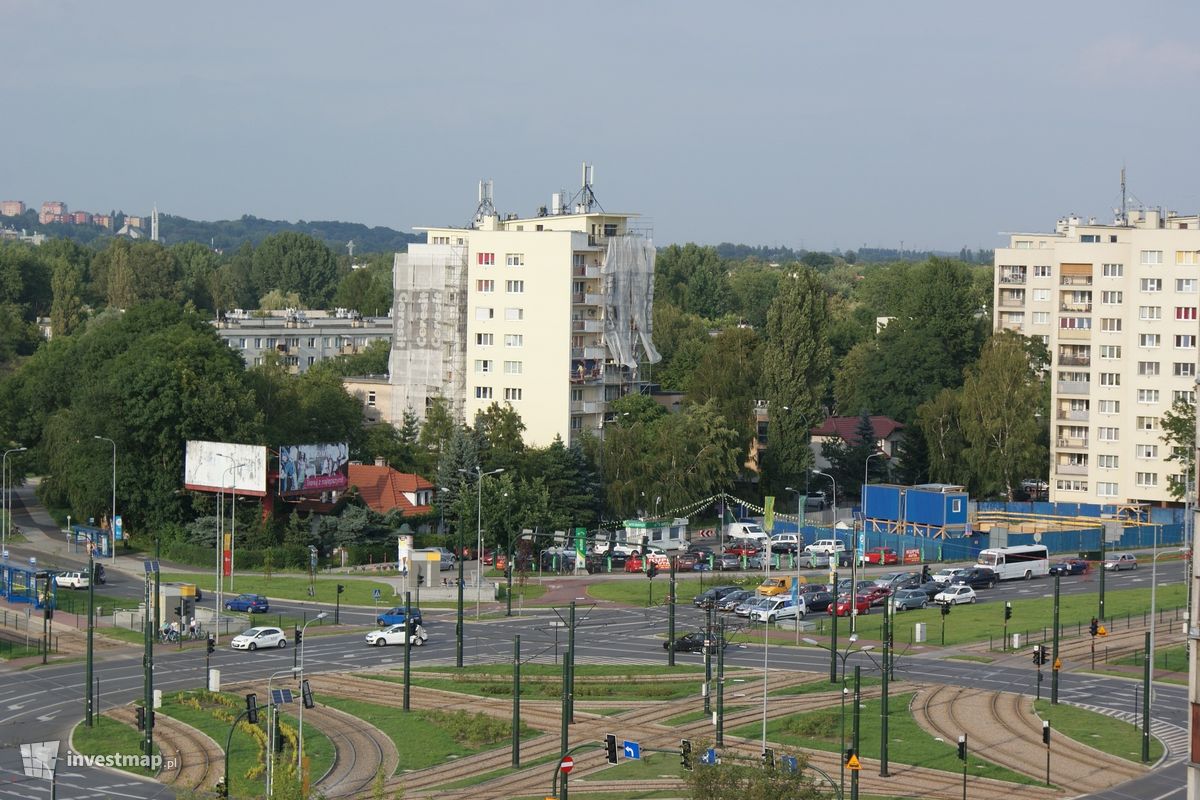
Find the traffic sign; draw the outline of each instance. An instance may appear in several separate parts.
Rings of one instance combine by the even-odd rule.
[[[1056,658],[1053,664],[1053,670],[1058,671],[1062,669],[1062,663],[1061,658]]]
[[[856,754],[852,754],[846,763],[846,768],[855,771],[861,770],[861,764]]]
[[[701,763],[707,765],[716,765],[719,761],[716,750],[713,748],[709,748],[701,755],[700,760]]]
[[[782,758],[782,762],[783,768],[787,771],[794,773],[798,772],[798,759],[794,756],[783,755]]]
[[[382,595],[381,590],[377,588],[372,590],[372,595],[374,600],[380,600]]]
[[[560,770],[565,774],[570,773],[573,768],[574,764],[573,758],[570,756],[565,756],[560,763]]]
[[[1103,636],[1107,636],[1108,634],[1107,630],[1106,630],[1105,626],[1101,625],[1098,629],[1098,634],[1096,635]]]
[[[640,759],[640,745],[638,742],[625,740],[623,743],[623,747],[624,757],[628,759]]]

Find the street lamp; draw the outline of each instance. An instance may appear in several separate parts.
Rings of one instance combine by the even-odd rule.
[[[299,670],[302,694],[302,700],[299,711],[297,742],[297,776],[303,785],[303,713],[305,705],[303,701],[303,676],[305,632],[307,626],[313,622],[327,617],[327,612],[321,612],[311,620],[306,621],[300,630],[299,661]]]
[[[805,523],[804,505],[806,501],[808,492],[807,486],[802,494],[799,490],[789,486],[784,490],[797,493],[797,534],[793,558],[796,571],[796,584],[800,585],[800,563],[801,545],[803,534],[802,530]],[[800,633],[800,626],[797,619],[796,631],[797,645],[799,645]],[[808,476],[806,473],[806,485]]]
[[[116,528],[115,500],[116,478],[116,444],[114,440],[110,438],[98,435],[93,435],[94,439],[106,441],[112,445],[112,501],[110,518],[109,519],[110,531],[112,535],[112,560],[115,561],[116,548],[115,541]]]
[[[476,577],[477,591],[477,621],[480,617],[481,613],[482,556],[482,524],[481,520],[482,500],[482,477],[498,474],[504,472],[505,468],[500,468],[483,473],[481,466],[477,465],[474,470],[477,480],[477,573]],[[473,470],[459,469],[459,473],[470,474]]]
[[[10,453],[27,451],[27,447],[22,447],[6,450],[0,460],[0,476],[3,482],[2,492],[3,506],[3,530],[0,534],[0,551],[7,555],[7,534],[11,527],[11,512],[9,503],[8,476],[6,465],[7,458]]]
[[[872,650],[874,645],[866,645],[860,648],[852,649],[858,638],[857,634],[851,634],[846,648],[840,653],[834,648],[823,644],[812,638],[803,638],[805,643],[827,650],[831,653],[831,658],[840,659],[842,668],[841,673],[842,692],[841,715],[841,752],[845,754],[845,701],[848,693],[848,689],[845,684],[845,678],[846,660],[852,652],[866,652]],[[845,761],[842,757],[840,795],[844,796],[845,786]],[[835,609],[834,617],[838,616]]]
[[[269,708],[268,733],[266,751],[266,796],[271,798],[272,790],[274,765],[276,761],[275,746],[275,732],[277,724],[278,710],[272,690],[273,680],[277,677],[287,675],[295,676],[299,671],[297,667],[286,670],[278,671],[270,675],[268,681],[268,696]]]
[[[865,488],[869,482],[869,463],[871,458],[878,457],[887,456],[887,453],[882,451],[878,451],[868,455],[864,461],[863,500],[865,506]]]
[[[838,593],[838,584],[837,561],[838,555],[836,551],[829,554],[830,580],[834,606],[834,612],[832,616],[831,641],[830,683],[837,683],[836,660],[833,654],[837,647],[838,614],[836,612],[836,608]],[[811,474],[823,476],[831,480],[832,488],[833,525],[832,530],[836,539],[837,505],[837,493],[836,480],[830,475],[815,468],[811,470]],[[854,600],[854,591],[856,587],[851,586],[851,614],[857,608]]]

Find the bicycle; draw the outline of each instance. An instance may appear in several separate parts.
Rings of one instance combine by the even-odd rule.
[[[180,632],[170,629],[166,629],[160,632],[159,639],[160,643],[176,643],[180,641]]]

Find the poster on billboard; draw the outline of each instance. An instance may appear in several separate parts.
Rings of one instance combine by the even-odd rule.
[[[225,492],[234,491],[238,494],[262,496],[266,495],[267,448],[263,446],[190,440],[186,441],[184,487],[192,491]]]
[[[330,491],[344,491],[348,486],[348,443],[332,443],[282,446],[279,451],[279,466],[278,495],[315,494]]]

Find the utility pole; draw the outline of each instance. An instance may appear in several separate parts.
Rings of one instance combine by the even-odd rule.
[[[94,705],[95,701],[94,692],[94,617],[94,588],[95,566],[93,544],[89,539],[88,548],[89,557],[88,568],[88,621],[87,634],[85,712],[86,727],[92,728],[93,724]]]
[[[837,611],[838,595],[838,575],[835,560],[837,556],[836,552],[829,555],[830,561],[830,576],[833,598],[833,612],[831,619],[830,670],[830,684],[838,684],[838,659],[837,655],[838,637],[838,615]],[[854,604],[855,600],[852,587],[850,603]]]
[[[464,567],[465,555],[463,550],[462,533],[462,519],[460,514],[458,523],[458,575],[457,598],[456,635],[456,667],[461,669],[464,665],[463,654],[464,624]],[[420,574],[418,569],[418,579]]]
[[[403,663],[403,710],[407,712],[410,708],[410,697],[411,639],[415,629],[413,623],[411,601],[411,592],[405,591],[405,617]]]
[[[1060,634],[1059,623],[1061,574],[1055,574],[1053,609],[1052,671],[1051,686],[1051,704],[1058,704],[1059,674],[1060,670],[1059,651],[1059,642]]]
[[[1152,658],[1151,639],[1151,632],[1146,632],[1145,637],[1145,652],[1143,682],[1143,696],[1142,721],[1143,725],[1142,736],[1141,757],[1142,761],[1148,763],[1150,759],[1150,727]]]
[[[891,669],[891,629],[894,624],[893,616],[894,612],[891,602],[885,602],[883,624],[883,642],[881,712],[880,722],[881,728],[880,753],[880,777],[889,777],[888,750],[889,735],[888,731],[889,715],[889,680]]]
[[[704,648],[705,687],[703,700],[705,714],[711,714],[712,656],[712,647],[709,643]],[[705,611],[706,618],[705,631],[705,643],[711,642],[713,634],[713,607],[707,607]]]
[[[668,609],[668,666],[675,667],[675,616],[676,572],[675,559],[672,558],[670,564],[670,593]]]
[[[1106,541],[1107,531],[1102,523],[1100,530],[1100,553],[1098,617],[1102,624],[1105,620],[1105,575],[1106,571],[1103,566],[1106,559]]]
[[[568,672],[568,682],[566,686],[567,694],[567,723],[574,724],[573,710],[575,651],[576,607],[576,602],[572,599],[569,609],[568,648],[567,661],[569,665]]]
[[[856,754],[860,752],[859,740],[860,730],[861,677],[861,666],[856,665],[854,672],[854,703],[852,721],[852,733],[853,749]],[[852,770],[851,793],[851,800],[859,800],[859,770]]]
[[[514,768],[520,767],[520,699],[521,695],[520,682],[520,669],[521,665],[520,656],[520,635],[516,635],[514,639],[513,662],[513,695],[512,726],[512,741],[511,748],[512,752],[511,763]]]
[[[719,629],[720,638],[717,648],[717,680],[716,691],[717,695],[716,706],[717,721],[716,726],[716,746],[723,746],[724,709],[723,705],[724,683],[724,669],[725,621],[721,619]]]
[[[157,597],[151,597],[152,588],[159,572],[158,561],[144,561],[145,582],[146,612],[144,622],[144,658],[143,662],[144,674],[143,698],[145,727],[144,725],[143,754],[149,756],[153,755],[153,736],[152,732],[154,724],[153,693],[153,637],[156,632],[152,607],[157,605]]]

